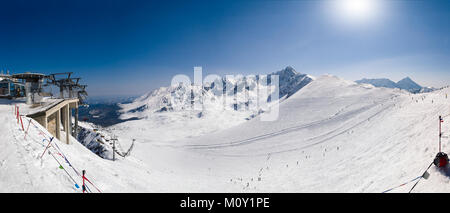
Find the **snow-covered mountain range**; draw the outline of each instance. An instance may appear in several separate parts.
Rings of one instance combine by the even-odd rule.
[[[289,68],[279,71],[282,100],[279,104],[279,118],[273,121],[263,121],[259,119],[247,119],[250,113],[239,109],[246,106],[245,101],[236,99],[233,105],[220,105],[208,100],[212,107],[205,110],[191,110],[189,105],[177,105],[172,102],[172,93],[189,94],[189,90],[206,93],[213,100],[222,100],[213,91],[214,85],[205,87],[187,86],[162,88],[139,98],[128,105],[123,105],[123,113],[141,117],[95,131],[82,131],[85,140],[79,142],[71,136],[71,146],[56,139],[52,140],[52,146],[48,147],[50,133],[36,121],[23,117],[24,129],[17,120],[14,105],[20,106],[22,115],[37,109],[16,100],[0,100],[0,118],[3,125],[0,131],[3,139],[0,147],[0,192],[82,192],[74,184],[82,181],[78,171],[86,170],[89,179],[103,192],[273,192],[382,192],[398,185],[392,192],[408,192],[414,183],[409,181],[421,175],[436,155],[439,123],[438,116],[445,115],[442,124],[444,139],[449,135],[450,130],[449,110],[448,87],[426,93],[415,94],[402,90],[376,87],[368,84],[360,84],[329,75],[313,78]],[[434,166],[429,169],[430,177],[417,185],[413,192],[449,192],[450,168],[438,169]],[[111,161],[111,139],[108,134],[118,136],[117,145],[122,152],[130,155],[116,156],[116,161]],[[258,92],[250,86],[241,90],[233,90],[233,96],[241,91]],[[448,141],[442,140],[442,151],[449,153]],[[82,127],[88,130],[94,127],[81,123]],[[96,154],[87,148],[95,148]],[[239,85],[235,79],[232,85]],[[262,114],[254,114],[255,118]]]
[[[269,98],[270,94],[262,97],[258,91],[267,90],[270,86],[270,79],[268,83],[269,86],[262,84],[258,84],[259,81],[266,82],[273,75],[279,75],[279,95],[280,99],[286,98],[298,91],[313,80],[313,77],[306,74],[301,74],[295,71],[292,67],[289,66],[284,69],[267,75],[244,76],[240,75],[229,78],[224,77],[217,81],[211,82],[203,86],[197,85],[188,85],[180,84],[175,86],[163,87],[159,88],[139,97],[130,103],[120,104],[121,119],[128,119],[134,117],[141,119],[149,116],[152,114],[160,112],[178,112],[192,109],[192,103],[199,103],[207,110],[229,110],[240,111],[248,109],[251,106],[256,106],[251,113],[256,113],[262,108],[258,106],[258,97],[264,99]],[[227,90],[227,87],[234,89]],[[225,100],[233,100],[228,102]]]
[[[136,99],[130,103],[120,104],[120,119],[130,119],[135,118],[136,120],[117,124],[107,128],[114,129],[117,135],[127,135],[131,138],[144,140],[148,142],[156,142],[161,143],[178,140],[187,137],[192,137],[222,130],[242,123],[264,112],[268,106],[260,103],[270,100],[271,92],[260,93],[274,87],[270,83],[266,84],[258,84],[258,81],[265,82],[273,75],[279,75],[279,98],[281,102],[313,81],[313,77],[306,74],[297,73],[292,67],[286,67],[285,69],[265,75],[245,76],[234,76],[234,78],[222,78],[203,86],[195,85],[180,85],[159,88]],[[136,129],[146,129],[146,134],[132,135],[129,130]],[[203,108],[193,109],[192,103],[199,103]],[[177,128],[176,132],[169,131]],[[232,89],[226,91],[227,87]]]
[[[107,130],[118,136],[119,142],[126,152],[134,140],[135,145],[129,157],[116,156],[116,162],[99,157],[73,138],[71,146],[54,139],[49,149],[55,158],[43,151],[49,143],[43,140],[50,134],[34,120],[26,135],[14,115],[14,104],[18,105],[24,114],[33,109],[22,103],[6,100],[0,103],[0,116],[3,126],[0,130],[3,139],[0,145],[0,192],[81,192],[73,184],[82,180],[71,167],[87,171],[88,178],[103,192],[298,192],[381,192],[406,182],[422,174],[437,153],[437,141],[438,115],[449,115],[448,87],[428,93],[412,94],[403,90],[376,87],[344,80],[330,75],[315,79],[280,103],[280,118],[270,122],[253,119],[230,125],[226,124],[236,119],[225,113],[207,114],[203,118],[193,117],[185,120],[173,121],[189,114],[180,111],[152,113],[158,115],[166,114],[165,118],[152,115],[145,119],[124,122],[113,126]],[[447,183],[450,174],[431,166],[430,177],[416,186],[413,192],[449,192],[450,187]],[[393,192],[408,192],[414,183],[409,183],[393,190]],[[442,124],[444,136],[448,136],[450,123],[447,116]],[[450,147],[444,139],[441,150],[448,152]],[[56,155],[61,152],[70,162],[70,166],[62,156]],[[220,117],[219,122],[211,118]],[[30,121],[25,117],[24,125]]]
[[[363,78],[365,79],[355,81],[355,82],[360,83],[370,84],[376,87],[397,88],[409,91],[409,92],[414,93],[430,92],[436,89],[428,87],[423,87],[415,82],[411,79],[412,78],[407,77],[396,83],[389,79],[384,78],[376,79],[369,79]]]

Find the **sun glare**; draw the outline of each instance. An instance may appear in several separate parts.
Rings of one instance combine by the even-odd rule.
[[[356,22],[360,22],[367,21],[367,20],[375,18],[375,17],[379,11],[378,3],[381,1],[377,0],[336,0],[335,3],[339,14],[341,18],[343,18],[347,21]]]
[[[364,0],[341,0],[343,1],[342,4],[344,12],[349,13],[347,14],[358,16],[362,16],[369,13],[372,7],[372,1]]]

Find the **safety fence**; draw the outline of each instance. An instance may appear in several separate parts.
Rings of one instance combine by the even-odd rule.
[[[24,133],[24,139],[26,139],[29,129],[31,125],[39,132],[39,135],[43,137],[41,145],[45,148],[43,152],[40,156],[41,160],[46,153],[53,157],[53,158],[59,166],[59,168],[67,174],[77,190],[80,190],[84,193],[91,193],[92,191],[86,183],[88,183],[95,188],[97,192],[101,193],[100,189],[86,177],[86,171],[83,169],[81,174],[77,168],[71,163],[68,158],[60,148],[54,140],[54,137],[52,136],[44,130],[43,130],[41,126],[34,123],[32,118],[28,118],[24,115],[21,115],[19,111],[19,106],[15,105],[14,108],[14,114],[17,120],[17,124],[20,124],[21,129]],[[81,178],[82,184],[80,189],[80,186],[76,180],[66,169],[63,165],[64,163],[68,165],[74,171],[77,176],[77,178]],[[23,123],[23,119],[28,120],[28,124],[25,130]],[[63,163],[58,159],[58,155],[62,159]]]

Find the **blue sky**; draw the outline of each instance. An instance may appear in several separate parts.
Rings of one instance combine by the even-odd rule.
[[[177,74],[193,75],[193,66],[202,66],[204,74],[266,74],[292,65],[298,72],[314,75],[331,74],[351,80],[386,77],[396,81],[408,76],[422,85],[439,87],[450,84],[450,1],[440,0],[415,1],[409,0],[376,1],[376,13],[370,17],[352,17],[346,20],[335,6],[331,6],[334,1],[291,0],[187,1],[23,1],[0,2],[0,69],[16,73],[29,71],[46,73],[63,72],[73,72],[87,83],[89,95],[138,95],[161,86],[168,86],[172,77]]]

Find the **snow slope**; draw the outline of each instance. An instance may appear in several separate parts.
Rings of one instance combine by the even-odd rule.
[[[20,102],[14,102],[7,100],[0,100],[1,127],[0,133],[2,137],[0,141],[0,192],[81,192],[72,181],[71,176],[80,187],[82,179],[64,160],[58,153],[62,153],[79,173],[83,170],[87,171],[86,176],[102,192],[135,192],[150,191],[154,192],[167,191],[167,186],[160,181],[176,182],[178,177],[169,176],[167,172],[156,169],[151,170],[139,160],[132,157],[120,158],[115,162],[103,159],[93,153],[71,137],[71,145],[67,145],[54,138],[52,142],[53,146],[48,149],[52,152],[61,165],[47,152],[41,157],[48,143],[49,133],[33,119],[32,121],[37,127],[32,125],[28,128],[29,118],[23,117],[24,128],[29,130],[26,137],[19,122],[18,124],[13,114],[14,104],[18,105],[23,113],[32,110],[26,105]],[[97,192],[93,185],[87,185],[93,192]],[[63,166],[69,174],[60,169],[59,165]],[[60,137],[65,138],[64,131]],[[176,187],[177,183],[172,185]]]
[[[389,79],[384,78],[378,79],[367,79],[365,78],[360,80],[354,81],[357,83],[362,83],[369,84],[373,85],[377,87],[395,88],[398,88],[397,84],[391,80]]]
[[[185,177],[202,177],[202,183],[208,185],[208,192],[232,191],[251,192],[381,192],[421,175],[426,167],[430,164],[437,151],[437,121],[438,115],[450,114],[449,101],[445,95],[450,89],[446,89],[427,94],[416,95],[393,89],[370,87],[343,80],[333,76],[322,76],[305,87],[280,104],[280,117],[277,121],[267,122],[254,119],[223,131],[189,139],[179,140],[175,143],[141,144],[141,148],[135,151],[134,156],[155,167],[160,164],[157,157],[148,155],[148,150],[154,149],[175,150],[179,152],[177,159],[163,165],[173,167],[176,174]],[[430,170],[431,176],[429,180],[424,180],[416,187],[415,192],[446,192],[450,191],[449,177],[432,167]],[[392,192],[407,192],[414,183],[411,183]],[[229,186],[222,188],[219,183],[228,182]],[[448,149],[448,145],[444,143],[443,150]]]
[[[125,148],[131,140],[130,136],[138,138],[130,157],[122,158],[114,162],[99,157],[74,140],[72,146],[55,141],[78,170],[86,169],[88,177],[104,192],[381,192],[421,175],[437,153],[438,129],[438,115],[450,115],[448,94],[450,89],[446,88],[425,94],[412,94],[402,91],[359,84],[332,76],[321,76],[310,83],[281,103],[279,119],[271,122],[252,119],[230,128],[196,137],[181,137],[170,142],[151,141],[150,134],[161,135],[156,137],[172,137],[179,129],[162,129],[158,132],[150,132],[148,127],[133,128],[132,124],[125,134],[121,135],[123,130],[109,129],[120,137]],[[1,102],[0,111],[2,121],[0,151],[0,192],[76,192],[71,181],[47,153],[42,160],[38,157],[43,152],[45,144],[37,129],[30,128],[29,137],[25,139],[12,113],[13,103]],[[433,167],[429,171],[431,176],[417,185],[413,192],[450,192],[449,175]],[[443,125],[444,132],[443,151],[448,153],[449,117],[445,117]],[[407,192],[414,183],[410,183],[391,192]],[[27,109],[23,103],[20,108]],[[192,131],[197,130],[191,125]]]
[[[136,139],[148,143],[163,143],[190,137],[202,135],[222,130],[245,122],[263,111],[264,107],[259,105],[257,102],[258,95],[261,90],[267,90],[271,85],[262,85],[256,86],[258,81],[256,77],[252,78],[248,76],[235,76],[232,78],[222,78],[219,82],[215,82],[201,86],[195,85],[181,85],[160,88],[144,95],[132,102],[127,104],[120,104],[122,114],[121,119],[128,119],[136,117],[140,120],[129,121],[106,128],[108,130],[126,140]],[[279,75],[279,81],[280,101],[285,99],[313,81],[313,77],[296,72],[291,66],[284,69],[270,74],[266,76],[259,76],[262,82],[266,82],[271,75]],[[191,91],[195,95],[193,101],[203,104],[203,109],[197,110],[192,109],[191,101],[182,101],[191,98]],[[224,91],[223,87],[217,85],[223,85],[226,87],[235,88],[230,91]],[[261,98],[268,99],[269,93]],[[138,130],[139,134],[135,134],[134,130]],[[203,98],[198,94],[204,94]]]

